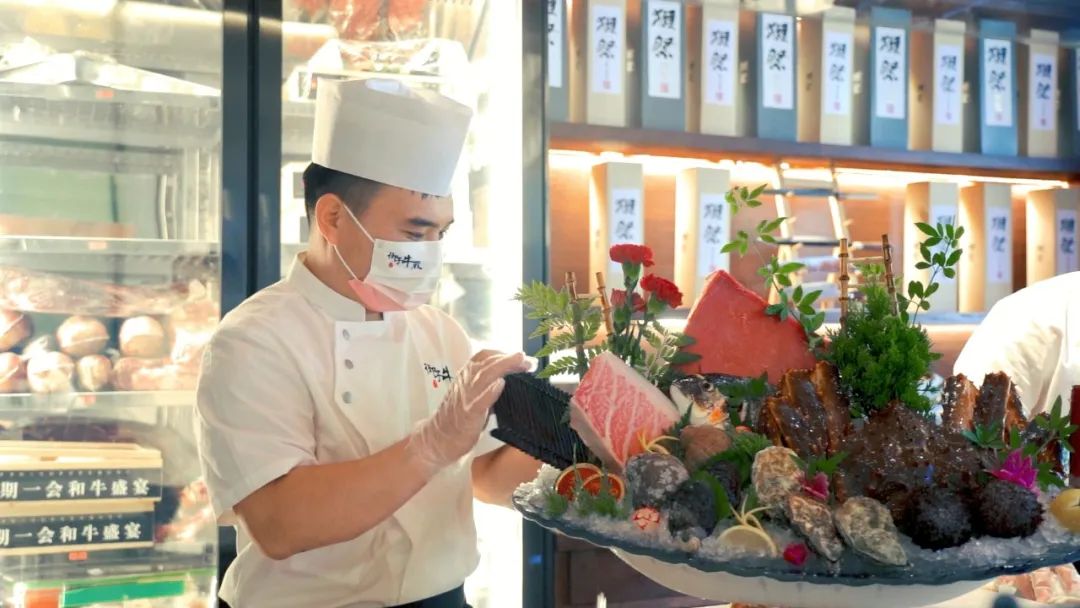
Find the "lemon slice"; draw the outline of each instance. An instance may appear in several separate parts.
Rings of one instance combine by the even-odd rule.
[[[723,544],[743,550],[769,554],[771,557],[779,554],[776,544],[763,530],[749,525],[738,525],[727,529],[721,535],[719,539]]]

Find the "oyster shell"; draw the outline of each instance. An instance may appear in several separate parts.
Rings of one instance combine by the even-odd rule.
[[[710,425],[687,426],[681,431],[680,439],[685,452],[685,462],[690,469],[696,469],[705,463],[709,458],[730,448],[732,443],[731,439],[724,430]]]
[[[838,561],[843,553],[843,545],[838,537],[832,514],[828,506],[823,503],[803,495],[795,493],[787,496],[784,506],[784,511],[793,527],[798,533],[807,539],[811,547],[820,555],[832,562]]]
[[[756,454],[752,468],[752,482],[760,504],[767,507],[780,507],[785,505],[787,497],[799,491],[804,473],[797,464],[795,451],[787,448],[774,446],[764,449]]]
[[[634,456],[628,461],[624,471],[634,508],[651,507],[659,507],[667,497],[676,491],[682,483],[689,479],[689,472],[678,458],[664,454],[648,452]]]
[[[853,497],[834,510],[835,525],[845,543],[858,553],[883,564],[898,566],[908,565],[907,555],[899,541],[897,528],[887,507],[874,499],[866,497]]]

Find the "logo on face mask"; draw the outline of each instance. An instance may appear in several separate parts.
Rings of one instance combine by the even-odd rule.
[[[438,388],[443,381],[447,382],[452,381],[452,376],[447,366],[440,367],[424,363],[424,369],[427,374],[432,377],[432,388]]]
[[[413,259],[411,255],[402,256],[393,252],[387,252],[387,259],[389,260],[388,267],[393,269],[396,265],[400,265],[406,269],[422,271],[423,269],[421,260]]]

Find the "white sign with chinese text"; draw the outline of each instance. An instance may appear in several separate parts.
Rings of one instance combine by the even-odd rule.
[[[644,244],[644,213],[641,189],[632,188],[614,188],[612,193],[608,209],[608,230],[609,246],[620,244]],[[612,278],[621,276],[621,265],[609,261],[609,274]]]
[[[620,95],[623,89],[623,63],[625,32],[624,13],[619,7],[592,3],[590,7],[590,25],[593,29],[595,43],[592,54],[591,90],[596,93]]]
[[[707,21],[705,33],[705,89],[707,93],[704,98],[705,103],[723,106],[733,106],[735,99],[735,65],[737,38],[737,31],[735,22],[727,20],[712,20]]]
[[[1012,42],[1008,40],[986,39],[984,43],[982,96],[984,105],[985,122],[986,126],[1013,127]]]
[[[794,54],[795,26],[793,16],[761,13],[762,25],[761,34],[762,38],[763,84],[762,90],[763,94],[762,104],[765,108],[789,110],[794,108]]]
[[[851,33],[834,31],[826,31],[823,51],[825,58],[823,79],[824,93],[824,113],[831,115],[838,115],[845,116],[851,114],[853,49],[853,37]]]
[[[563,20],[564,0],[547,0],[547,35],[548,49],[547,60],[548,86],[558,88],[563,87]]]
[[[1074,209],[1058,209],[1056,216],[1056,274],[1063,274],[1080,270],[1080,260],[1078,260],[1077,243],[1077,226],[1078,212]]]
[[[1011,276],[1011,228],[1009,219],[1010,211],[1004,208],[993,207],[988,209],[986,220],[986,278],[992,282],[1002,282],[1009,281]]]
[[[933,100],[935,117],[933,122],[944,125],[956,125],[960,123],[962,108],[962,83],[961,48],[956,45],[940,44],[935,47],[935,71],[934,96]]]
[[[724,194],[710,194],[700,195],[699,223],[698,227],[697,276],[704,277],[709,275],[717,270],[728,268],[728,255],[721,251],[728,238],[730,232],[729,221]]]
[[[1031,61],[1032,74],[1030,80],[1029,100],[1030,123],[1032,130],[1051,131],[1056,127],[1055,97],[1057,76],[1056,71],[1056,56],[1038,53],[1033,53]]]
[[[1076,87],[1076,97],[1075,102],[1077,114],[1077,125],[1080,126],[1080,49],[1072,50],[1072,54],[1074,63]]]
[[[874,41],[876,53],[875,80],[876,101],[875,114],[879,118],[902,119],[906,117],[906,73],[907,69],[906,30],[900,28],[876,27]]]
[[[682,63],[681,25],[682,21],[681,3],[670,0],[649,0],[647,4],[647,28],[648,56],[647,65],[649,86],[648,93],[651,97],[678,99],[681,95]]]

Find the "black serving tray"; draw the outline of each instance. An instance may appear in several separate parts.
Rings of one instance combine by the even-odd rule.
[[[561,470],[579,462],[584,462],[592,459],[592,455],[579,436],[566,422],[570,405],[570,395],[530,373],[517,373],[505,377],[506,384],[503,392],[493,407],[498,426],[491,431],[494,437],[536,458]]]

